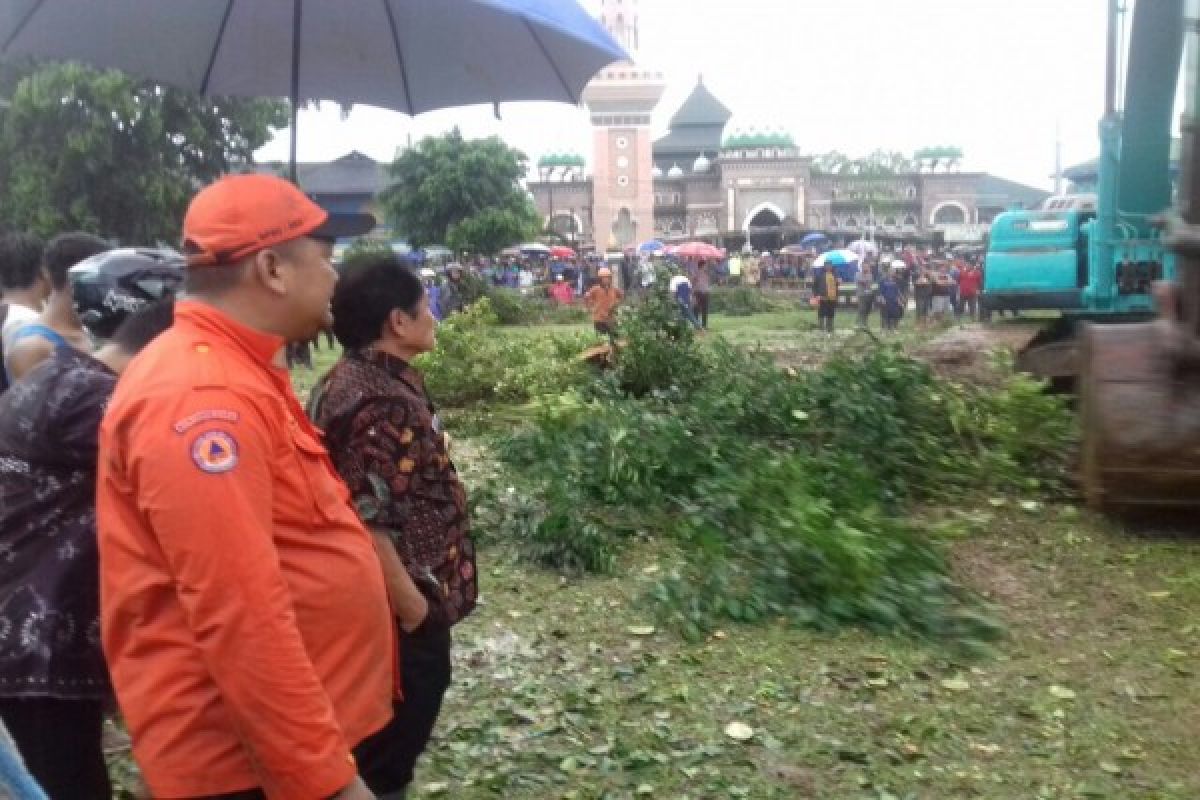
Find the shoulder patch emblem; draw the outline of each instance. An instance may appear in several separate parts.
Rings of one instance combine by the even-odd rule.
[[[228,432],[218,430],[201,433],[193,442],[191,448],[191,456],[197,467],[204,472],[211,474],[219,474],[231,471],[238,464],[238,450],[236,441]]]

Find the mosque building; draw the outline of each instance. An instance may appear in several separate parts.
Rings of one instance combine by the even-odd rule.
[[[594,134],[590,176],[582,154],[545,155],[537,163],[537,176],[527,185],[548,227],[579,248],[619,252],[653,238],[668,242],[700,239],[731,248],[775,249],[816,230],[847,240],[869,235],[884,243],[921,242],[954,244],[981,241],[991,220],[1004,209],[1037,207],[1050,193],[980,172],[910,171],[879,177],[838,174],[820,169],[787,132],[774,129],[731,129],[732,111],[698,78],[695,88],[670,119],[668,133],[652,141],[650,120],[667,85],[663,74],[637,64],[640,41],[638,0],[603,0],[599,19],[634,60],[609,66],[590,83],[583,96]]]

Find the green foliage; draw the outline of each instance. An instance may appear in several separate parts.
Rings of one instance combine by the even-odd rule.
[[[491,254],[517,242],[530,238],[541,229],[540,217],[531,202],[517,203],[513,208],[487,208],[450,225],[444,237],[449,249],[457,251]]]
[[[838,151],[818,155],[813,158],[813,171],[818,174],[880,178],[892,177],[917,171],[918,164],[915,159],[910,159],[900,152],[877,149],[865,157],[852,158]]]
[[[914,153],[913,160],[918,163],[921,167],[935,172],[939,164],[948,169],[958,167],[963,157],[963,150],[956,146],[933,146],[920,148]]]
[[[509,147],[498,136],[467,141],[457,128],[442,136],[425,138],[415,147],[402,152],[388,169],[394,183],[380,197],[381,207],[396,229],[405,233],[414,247],[444,242],[455,250],[489,254],[535,234],[542,225],[531,200],[520,184],[526,172],[527,158],[524,153]]]
[[[586,322],[590,317],[585,308],[579,305],[563,306],[544,296],[527,295],[515,290],[490,286],[486,286],[481,295],[488,299],[500,325],[572,324]]]
[[[691,386],[705,377],[706,365],[692,327],[683,317],[676,302],[669,294],[665,274],[661,274],[638,305],[621,309],[619,320],[620,337],[624,343],[616,361],[615,376],[617,384],[630,395],[639,396],[658,390],[670,390]]]
[[[394,254],[391,246],[388,242],[368,237],[360,237],[352,241],[342,257],[346,263],[362,257],[371,256],[390,256]]]
[[[710,313],[719,313],[735,316],[744,316],[781,310],[782,307],[759,289],[746,286],[735,287],[716,287],[710,292]]]
[[[998,390],[959,386],[939,379],[924,365],[887,346],[838,355],[819,370],[795,375],[780,370],[767,358],[720,342],[701,351],[657,293],[646,304],[622,316],[622,335],[629,338],[613,376],[580,391],[542,400],[532,425],[498,444],[506,482],[525,496],[521,515],[493,519],[528,557],[565,570],[610,570],[631,535],[652,531],[671,539],[684,555],[653,593],[663,614],[692,636],[728,620],[749,622],[781,616],[822,629],[848,624],[977,644],[998,634],[977,603],[952,583],[938,541],[909,516],[924,503],[954,501],[976,491],[1025,492],[1055,489],[1064,478],[1072,425],[1062,403],[1020,377]]]
[[[418,359],[417,363],[424,373],[429,391],[436,402],[450,406],[463,406],[480,403],[524,403],[537,396],[561,392],[582,382],[587,373],[575,357],[585,348],[587,340],[579,336],[548,336],[525,339],[499,336],[494,327],[500,323],[486,297],[474,303],[461,313],[452,315],[438,326],[436,350]]]
[[[12,93],[10,106],[0,116],[0,226],[25,229],[47,236],[66,230],[82,229],[132,244],[175,243],[185,208],[196,187],[251,164],[253,152],[267,141],[271,128],[286,124],[286,105],[272,101],[207,98],[133,79],[115,71],[98,72],[74,63],[44,66],[21,77]]]

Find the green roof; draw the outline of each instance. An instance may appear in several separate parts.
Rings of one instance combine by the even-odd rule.
[[[670,129],[695,126],[705,127],[712,126],[723,127],[733,114],[705,87],[701,78],[692,92],[672,117],[669,124]]]
[[[782,132],[772,133],[768,132],[764,133],[748,132],[750,133],[737,133],[725,139],[723,149],[747,149],[772,147],[777,148],[788,148],[795,147],[795,142],[790,134]]]
[[[582,156],[575,154],[549,154],[540,158],[537,163],[538,168],[575,167],[581,168],[585,166],[585,162]]]

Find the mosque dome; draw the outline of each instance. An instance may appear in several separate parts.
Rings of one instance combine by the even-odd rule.
[[[692,169],[694,173],[705,173],[709,171],[711,164],[708,158],[702,153],[694,160]]]
[[[683,177],[684,173],[682,169],[678,164],[674,164],[669,170],[666,177],[673,178],[679,178]]]
[[[655,179],[662,178],[663,176],[663,170],[658,166],[656,165],[651,168],[651,177]]]
[[[793,137],[785,131],[779,129],[773,130],[760,130],[752,128],[735,130],[733,134],[727,137],[723,143],[723,149],[728,150],[770,148],[792,148],[796,146]]]
[[[585,166],[585,162],[582,156],[577,154],[567,153],[559,154],[555,153],[546,155],[538,160],[537,165],[540,168],[554,168],[561,167],[576,168],[581,168]]]

